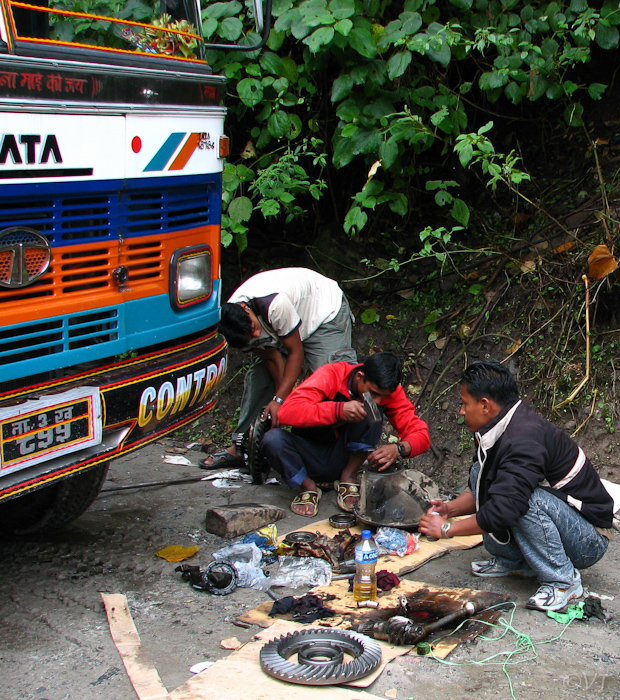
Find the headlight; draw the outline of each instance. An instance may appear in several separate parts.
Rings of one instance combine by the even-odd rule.
[[[184,308],[208,298],[212,292],[212,258],[210,246],[193,246],[178,250],[172,255],[170,271],[170,297],[173,308]]]

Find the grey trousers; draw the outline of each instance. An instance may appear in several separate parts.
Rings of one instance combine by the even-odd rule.
[[[357,363],[357,354],[351,346],[352,316],[347,299],[343,294],[343,301],[338,314],[330,321],[323,324],[303,342],[304,355],[311,372],[328,363],[344,361]],[[270,402],[275,392],[275,386],[264,362],[255,356],[245,376],[238,424],[233,435],[233,441],[237,442],[246,431],[265,406]]]

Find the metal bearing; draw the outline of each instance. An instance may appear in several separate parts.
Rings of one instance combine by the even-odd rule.
[[[284,542],[288,544],[294,544],[298,543],[311,544],[316,540],[316,534],[312,532],[306,531],[297,531],[287,534],[284,539]]]
[[[357,519],[355,515],[347,513],[338,513],[330,516],[329,521],[330,525],[336,529],[344,529],[352,527],[356,525]]]
[[[260,652],[261,667],[268,674],[281,680],[304,685],[333,685],[345,683],[364,677],[376,669],[381,660],[381,649],[376,641],[357,632],[345,630],[310,628],[279,637],[264,645]],[[297,653],[298,663],[288,660]],[[352,661],[346,661],[346,656],[352,657]]]

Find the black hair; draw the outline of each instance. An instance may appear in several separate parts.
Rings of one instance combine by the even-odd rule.
[[[226,339],[229,345],[234,348],[242,348],[247,347],[252,338],[252,323],[249,315],[240,303],[224,303],[221,307],[221,319],[218,325],[218,330]]]
[[[366,379],[374,384],[380,389],[388,389],[393,392],[400,383],[402,372],[402,363],[396,355],[390,352],[379,352],[370,356],[363,364],[361,369]]]
[[[502,407],[506,407],[519,399],[519,392],[516,381],[510,371],[498,362],[494,361],[477,361],[468,366],[463,372],[461,381],[471,396],[478,401],[485,397],[490,398]]]

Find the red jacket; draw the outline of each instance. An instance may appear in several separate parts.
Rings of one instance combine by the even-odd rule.
[[[361,363],[356,366],[346,362],[339,362],[325,365],[319,368],[307,379],[298,386],[293,391],[285,400],[278,412],[278,419],[282,425],[288,425],[294,427],[310,427],[334,425],[342,420],[344,402],[357,399],[350,392],[350,381],[354,372],[362,367]],[[430,442],[427,424],[417,416],[413,405],[407,398],[400,384],[393,393],[377,402],[385,412],[390,423],[397,430],[400,440],[409,442],[411,448],[411,457],[421,454],[429,448]]]

